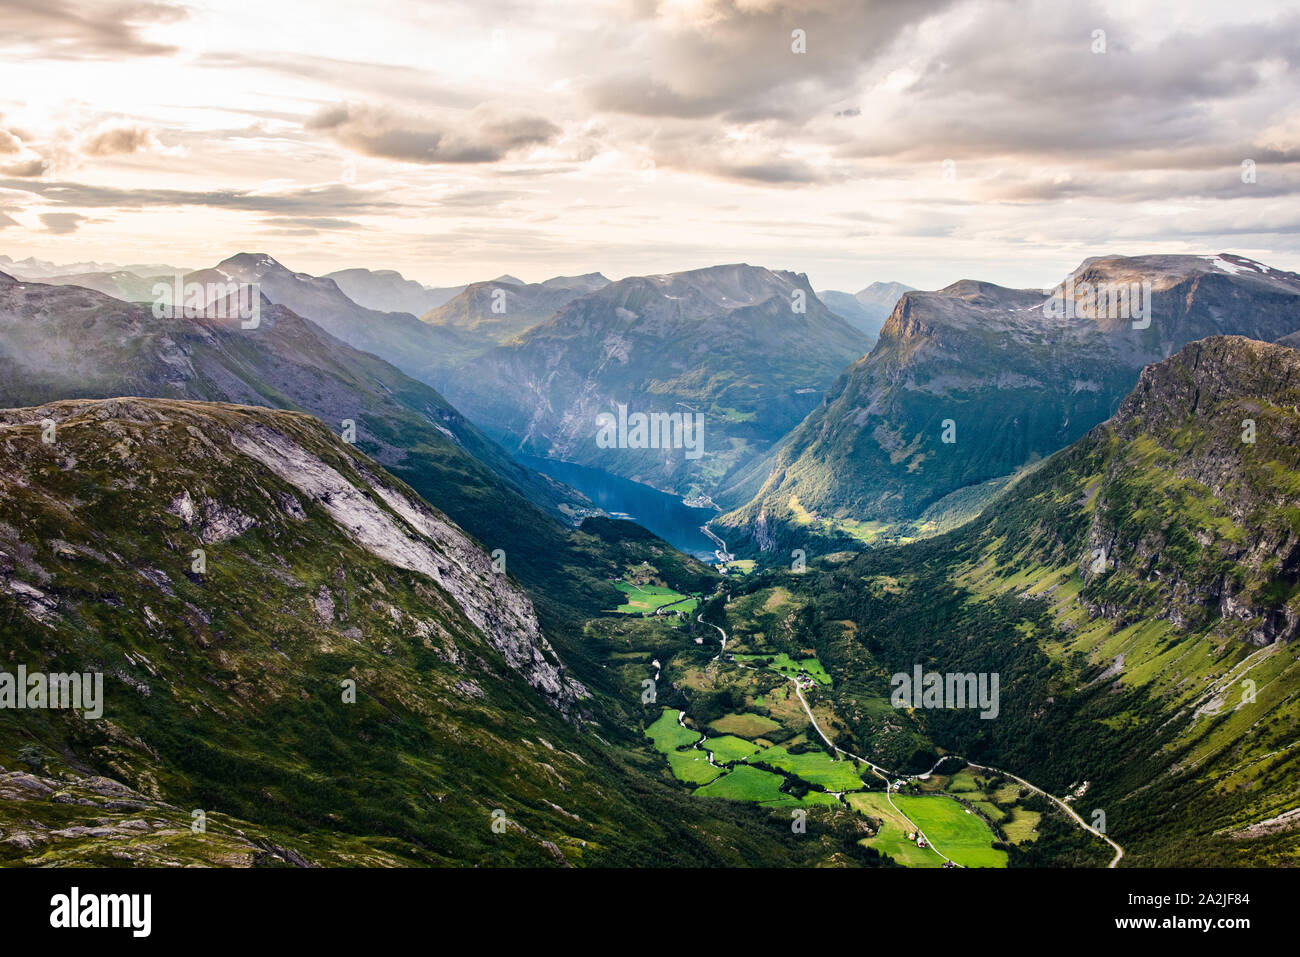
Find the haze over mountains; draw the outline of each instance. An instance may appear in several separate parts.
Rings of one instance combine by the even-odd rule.
[[[518,464],[432,389],[372,355],[354,349],[287,308],[265,303],[258,328],[245,330],[232,320],[156,319],[149,306],[124,303],[85,289],[18,282],[0,273],[0,405],[29,406],[65,398],[103,398],[123,395],[240,403],[309,412],[340,433],[353,422],[357,447],[405,480],[484,544],[511,542],[511,572],[529,583],[550,582],[550,590],[573,604],[594,608],[613,601],[617,593],[600,579],[606,564],[598,541],[567,526],[577,511],[591,506],[581,494]],[[579,562],[587,569],[582,575],[560,574],[559,570]]]
[[[395,270],[375,270],[352,268],[327,273],[322,278],[333,280],[347,297],[363,307],[386,312],[402,312],[419,315],[448,301],[463,290],[463,286],[438,288],[428,287],[414,280],[407,279]]]
[[[552,317],[451,376],[444,389],[454,402],[509,447],[603,468],[620,475],[680,493],[715,491],[726,475],[765,450],[817,404],[821,392],[865,346],[866,337],[820,303],[803,275],[737,264],[664,275],[624,279],[572,300]],[[616,415],[618,404],[633,412],[703,415],[707,455],[691,460],[679,449],[599,449],[593,441],[599,414]]]
[[[877,281],[854,294],[831,290],[821,291],[817,294],[828,307],[868,336],[870,344],[874,345],[883,325],[901,296],[914,288],[901,283]]]

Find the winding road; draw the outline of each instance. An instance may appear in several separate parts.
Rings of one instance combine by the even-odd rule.
[[[941,857],[957,866],[961,866],[943,854],[912,820],[895,805],[890,794],[890,779],[907,781],[926,778],[946,760],[965,760],[958,755],[949,754],[940,758],[931,769],[923,774],[911,775],[895,774],[858,755],[837,747],[819,726],[807,701],[797,678],[788,678],[794,684],[797,695],[814,729],[832,751],[853,759],[869,767],[873,773],[885,781],[887,801],[902,818],[910,822],[920,837]],[[968,767],[1003,775],[1016,781],[1030,790],[1052,801],[1083,829],[1108,844],[1116,853],[1107,868],[1116,868],[1124,856],[1124,848],[1104,833],[1091,826],[1065,802],[1015,774],[995,767],[977,764],[966,760]],[[724,629],[711,622],[704,622],[702,614],[696,619],[717,629],[721,636],[721,648],[714,660],[719,660],[724,652],[728,636]],[[709,757],[712,764],[712,753]]]

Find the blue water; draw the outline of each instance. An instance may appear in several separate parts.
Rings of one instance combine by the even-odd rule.
[[[700,531],[700,526],[721,513],[713,509],[687,507],[680,499],[649,486],[594,468],[561,461],[520,454],[515,457],[523,464],[567,484],[583,493],[598,507],[617,518],[629,518],[646,528],[681,551],[699,558],[713,560],[716,545]]]

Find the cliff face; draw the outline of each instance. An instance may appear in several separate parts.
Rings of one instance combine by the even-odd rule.
[[[1147,367],[1113,418],[1052,459],[980,520],[971,533],[999,543],[998,554],[1007,561],[1076,566],[1084,584],[1080,598],[1093,610],[1123,623],[1162,618],[1186,630],[1212,629],[1216,634],[1260,645],[1293,640],[1300,631],[1300,351],[1241,337],[1213,337],[1190,344],[1170,358]]]
[[[1171,358],[1144,369],[1137,388],[1125,399],[1101,440],[1120,445],[1103,479],[1085,550],[1105,549],[1153,591],[1174,621],[1196,623],[1221,614],[1224,630],[1256,644],[1293,640],[1300,631],[1300,405],[1300,351],[1238,337],[1216,337],[1191,344]],[[1165,503],[1143,502],[1133,495],[1141,488],[1168,495]],[[1176,510],[1175,502],[1187,504],[1185,515]],[[1162,527],[1154,520],[1157,515],[1168,516]]]
[[[586,695],[580,684],[563,676],[562,666],[542,635],[530,600],[516,584],[493,569],[492,560],[456,526],[309,416],[250,407],[162,400],[112,399],[93,401],[74,400],[5,412],[5,463],[0,467],[1,495],[11,510],[21,502],[69,525],[57,538],[66,546],[55,555],[117,552],[127,564],[189,565],[189,550],[181,547],[187,535],[199,546],[220,546],[254,535],[264,540],[292,540],[308,527],[319,537],[313,548],[333,540],[341,547],[362,549],[372,559],[421,577],[443,597],[434,606],[471,626],[532,686],[565,711]],[[74,595],[35,594],[50,576],[37,562],[26,573],[11,566],[6,589],[37,620],[66,622],[80,618]],[[137,533],[119,542],[107,531],[93,531],[108,511],[118,523],[135,520],[142,530],[163,520],[160,541]],[[10,556],[24,554],[21,515],[11,514],[6,537]],[[303,591],[302,611],[315,606],[319,591]],[[93,539],[71,547],[80,531]],[[278,554],[273,548],[260,557],[273,562]],[[43,427],[54,441],[40,441]]]

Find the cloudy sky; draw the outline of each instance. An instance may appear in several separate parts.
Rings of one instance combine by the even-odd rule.
[[[268,252],[293,269],[393,268],[429,284],[454,284],[509,272],[528,280],[600,270],[612,278],[738,261],[808,272],[816,287],[855,290],[876,279],[931,288],[968,276],[1021,286],[1048,286],[1088,255],[1149,252],[1238,252],[1283,268],[1300,270],[1300,12],[1294,2],[1076,2],[773,0],[482,0],[361,4],[337,0],[173,3],[167,0],[0,0],[0,252],[16,258],[205,266],[238,251]]]

